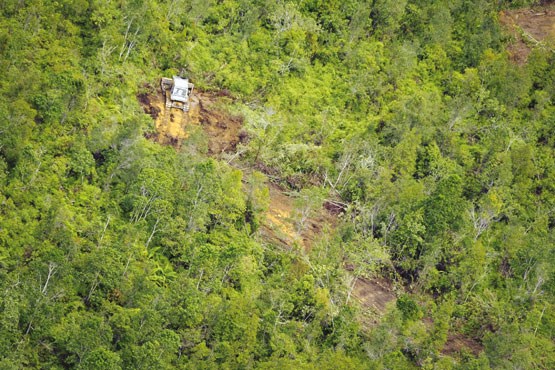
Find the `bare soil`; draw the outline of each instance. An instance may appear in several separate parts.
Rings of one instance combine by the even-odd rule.
[[[241,139],[241,129],[243,122],[243,117],[231,114],[223,108],[223,100],[230,100],[224,95],[196,91],[191,97],[189,112],[174,108],[166,108],[164,96],[160,90],[149,87],[150,93],[139,94],[138,98],[145,112],[151,116],[154,122],[155,133],[149,137],[162,145],[171,145],[178,148],[189,138],[193,130],[201,128],[205,133],[208,139],[208,154],[216,156],[224,152],[234,152]]]
[[[460,334],[452,334],[452,333],[448,335],[448,338],[441,352],[442,354],[452,356],[461,353],[463,350],[471,353],[475,356],[478,356],[483,350],[482,344],[475,340],[467,336]]]
[[[150,138],[159,143],[165,145],[172,145],[176,147],[180,147],[182,142],[189,137],[193,125],[198,125],[199,121],[199,105],[197,96],[193,97],[189,113],[175,108],[169,109],[165,107],[165,100],[160,90],[158,93],[150,94],[145,93],[137,96],[145,112],[150,115],[154,122],[154,126],[156,133]]]
[[[268,186],[270,194],[270,203],[269,208],[265,215],[265,219],[262,223],[261,232],[263,237],[276,243],[289,250],[297,247],[306,252],[310,251],[314,242],[320,237],[324,229],[328,228],[332,229],[336,223],[335,217],[323,207],[316,211],[315,215],[307,220],[300,231],[297,223],[295,201],[293,197],[289,196],[278,186],[268,181]]]
[[[508,10],[500,12],[500,21],[515,40],[509,45],[508,50],[514,62],[521,65],[525,63],[533,47],[540,47],[548,45],[554,45],[555,37],[555,5],[552,4],[541,7],[527,8],[512,10]]]
[[[140,94],[137,97],[145,113],[150,115],[153,119],[155,131],[149,138],[163,145],[171,145],[178,149],[186,142],[194,130],[202,129],[208,138],[208,154],[214,156],[235,152],[237,145],[247,137],[242,130],[243,118],[229,113],[224,107],[230,100],[229,92],[211,93],[196,91],[191,98],[190,109],[187,113],[175,108],[165,108],[165,101],[161,91],[150,86],[146,86],[147,93]],[[297,213],[294,198],[286,194],[283,189],[269,181],[270,205],[261,224],[260,231],[263,238],[288,250],[297,249],[304,253],[309,252],[314,244],[326,230],[332,230],[337,224],[337,216],[344,211],[340,205],[332,202],[327,202],[304,222],[302,229],[298,226]],[[357,278],[354,284],[352,296],[364,309],[363,316],[372,311],[373,320],[384,312],[387,304],[395,299],[391,283],[384,279],[373,279]]]
[[[364,308],[379,314],[384,313],[388,304],[396,299],[391,282],[385,279],[374,279],[358,278],[355,283],[352,294],[361,304]]]
[[[218,155],[222,153],[230,153],[235,152],[238,143],[241,142],[243,136],[242,133],[243,117],[231,114],[222,108],[223,99],[225,99],[225,95],[218,94],[220,96],[204,94],[199,94],[199,119],[202,126],[209,139],[208,146],[209,154],[214,155]]]
[[[268,183],[270,198],[270,204],[268,209],[265,214],[265,218],[262,220],[260,232],[263,238],[284,248],[290,250],[297,246],[302,247],[302,240],[295,230],[292,214],[294,209],[293,200],[285,194],[282,190],[272,183]]]
[[[321,209],[305,223],[305,227],[299,232],[296,224],[294,199],[286,194],[283,190],[273,183],[268,183],[270,194],[270,205],[261,227],[261,233],[264,239],[271,241],[288,250],[297,248],[306,253],[310,251],[313,245],[321,236],[326,229],[333,229],[337,224],[338,209],[324,203]],[[388,303],[395,301],[396,297],[391,282],[383,278],[369,279],[361,277],[356,277],[354,283],[352,297],[363,308],[361,320],[366,327],[374,326],[377,322],[379,317],[385,313]],[[345,265],[346,270],[352,270],[353,266]]]
[[[306,253],[310,251],[313,245],[327,229],[332,230],[337,224],[338,211],[333,207],[327,206],[325,202],[321,209],[312,217],[308,219],[300,233],[298,231],[295,216],[295,208],[294,199],[273,183],[268,183],[270,194],[270,205],[261,227],[261,233],[263,238],[281,246],[288,250],[297,248]],[[366,327],[374,326],[377,322],[379,317],[385,313],[388,303],[395,301],[396,297],[391,282],[383,278],[369,279],[361,277],[356,277],[354,283],[351,297],[363,308],[361,320]],[[353,265],[345,265],[346,270],[353,270]]]

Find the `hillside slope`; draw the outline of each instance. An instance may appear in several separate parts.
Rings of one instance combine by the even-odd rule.
[[[464,0],[426,2],[413,0],[193,1],[77,1],[6,0],[0,6],[0,368],[167,369],[382,369],[555,368],[555,282],[555,136],[555,53],[535,29],[548,36],[551,8],[535,14],[508,1]],[[196,84],[190,113],[166,109],[157,88],[160,78],[182,73]],[[530,50],[521,55],[510,50],[519,38]]]

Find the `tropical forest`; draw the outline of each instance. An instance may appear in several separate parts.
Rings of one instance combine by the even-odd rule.
[[[543,0],[0,0],[0,369],[296,369],[335,370],[370,369],[555,369],[555,1]]]

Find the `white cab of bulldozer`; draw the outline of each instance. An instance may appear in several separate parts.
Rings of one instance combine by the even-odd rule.
[[[186,113],[189,109],[189,101],[193,91],[194,85],[188,81],[188,79],[177,76],[173,76],[173,79],[163,77],[161,80],[161,88],[166,100],[166,106],[168,109],[173,108],[177,108],[182,110]]]
[[[178,101],[184,103],[188,103],[189,97],[189,84],[188,79],[184,79],[177,76],[173,76],[173,84],[171,92],[171,97],[170,97],[172,101]]]

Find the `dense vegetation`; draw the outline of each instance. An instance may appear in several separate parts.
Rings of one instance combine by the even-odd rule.
[[[130,369],[203,368],[355,369],[360,368],[555,368],[555,106],[555,55],[550,49],[535,49],[524,66],[513,65],[504,49],[507,42],[497,19],[500,8],[529,5],[530,1],[442,0],[310,0],[288,1],[242,0],[89,0],[3,0],[0,11],[0,369],[39,368]],[[243,115],[249,140],[240,148],[242,168],[270,169],[276,182],[313,199],[330,198],[345,204],[335,231],[327,233],[309,252],[286,250],[261,238],[257,230],[269,199],[258,172],[242,171],[206,155],[206,139],[194,136],[179,151],[147,140],[153,120],[143,112],[135,96],[160,77],[175,74],[183,67],[201,90],[228,90],[230,110]],[[373,327],[363,323],[350,295],[345,261],[351,261],[360,276],[382,276],[395,282],[400,296]],[[469,351],[441,353],[449,335],[457,335],[484,346],[477,356]]]

